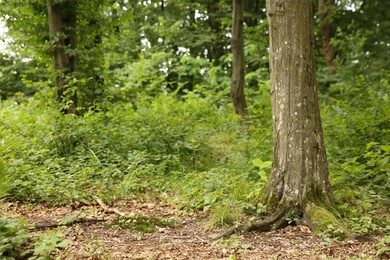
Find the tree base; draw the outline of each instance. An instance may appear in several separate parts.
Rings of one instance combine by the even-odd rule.
[[[258,220],[248,224],[242,224],[227,230],[221,233],[211,235],[208,237],[214,240],[229,237],[236,233],[245,233],[253,231],[262,232],[272,231],[281,229],[293,223],[309,227],[312,232],[319,236],[335,238],[342,240],[348,239],[362,241],[375,241],[368,236],[364,236],[353,234],[346,226],[341,219],[337,218],[336,215],[324,207],[317,205],[311,202],[306,205],[303,211],[304,212],[286,208],[276,213],[272,214],[272,216],[266,219]]]

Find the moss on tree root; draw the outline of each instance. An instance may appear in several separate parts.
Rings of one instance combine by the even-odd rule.
[[[352,236],[352,234],[346,227],[342,220],[336,217],[336,215],[326,208],[318,205],[312,202],[306,204],[303,215],[302,224],[307,226],[317,235],[325,235],[331,237],[336,237],[341,239],[345,239]]]

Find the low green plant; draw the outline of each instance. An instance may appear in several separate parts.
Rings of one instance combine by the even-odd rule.
[[[25,255],[28,251],[26,252],[31,236],[28,231],[27,221],[22,219],[12,218],[2,218],[0,221],[0,257],[6,259],[17,259]]]
[[[351,229],[353,232],[360,233],[365,233],[370,234],[378,232],[380,229],[380,227],[376,224],[373,221],[372,217],[368,216],[363,216],[359,217],[355,217],[348,219],[348,225]]]
[[[342,229],[331,224],[328,224],[327,227],[320,235],[322,239],[322,244],[330,244],[334,242],[335,241],[345,239],[345,233]]]
[[[33,245],[32,254],[33,256],[28,259],[31,260],[36,260],[51,259],[51,257],[57,248],[58,249],[62,249],[67,247],[69,243],[69,240],[64,240],[63,238],[64,234],[54,231],[50,231],[50,232],[40,235],[36,240]]]
[[[383,258],[390,257],[390,236],[388,235],[387,235],[378,242],[375,246],[377,250],[376,252],[376,256]]]
[[[229,253],[228,259],[235,259],[237,258],[237,254],[239,254],[250,251],[253,247],[252,244],[242,244],[241,241],[243,238],[243,236],[240,236],[234,235],[227,239],[222,238],[214,241],[212,242],[211,246],[214,247],[218,245],[220,246],[225,254]]]
[[[0,258],[8,260],[17,259],[27,259],[31,260],[40,259],[40,260],[47,259],[51,259],[56,249],[64,248],[68,245],[69,241],[63,239],[63,234],[53,231],[43,234],[37,234],[29,233],[27,221],[19,218],[2,218],[0,221]]]
[[[94,238],[90,240],[85,241],[87,242],[88,246],[86,249],[86,251],[83,255],[84,257],[92,259],[112,259],[112,254],[108,251],[111,251],[109,249],[105,247],[105,243],[104,242],[100,240],[97,240]]]
[[[374,142],[370,142],[366,147],[361,156],[357,156],[347,161],[340,165],[340,170],[332,173],[332,179],[336,204],[337,209],[342,216],[348,219],[349,226],[353,231],[361,233],[382,233],[387,223],[387,213],[383,209],[388,207],[388,198],[390,195],[390,170],[389,166],[390,154],[390,146],[387,144],[381,144]]]

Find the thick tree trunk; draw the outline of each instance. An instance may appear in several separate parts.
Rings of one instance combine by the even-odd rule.
[[[318,201],[326,205],[332,205],[333,201],[323,137],[319,107],[317,99],[315,76],[315,64],[314,60],[312,6],[311,0],[267,0],[267,5],[270,34],[270,57],[271,87],[274,139],[274,155],[272,172],[265,193],[265,197],[269,205],[274,209],[293,208],[300,214],[308,201]]]
[[[211,235],[210,238],[216,239],[227,236],[240,231],[266,231],[278,229],[288,225],[290,220],[297,224],[303,224],[319,235],[326,231],[329,235],[341,238],[361,239],[349,231],[340,219],[335,217],[333,206],[333,199],[329,176],[318,102],[315,81],[314,38],[312,0],[266,0],[270,39],[270,56],[271,90],[274,138],[274,157],[271,175],[263,195],[263,203],[270,209],[270,217],[263,219],[259,219],[249,224],[239,225],[220,234]],[[329,226],[335,227],[330,231]]]
[[[325,60],[329,73],[334,74],[335,72],[335,62],[336,54],[335,49],[331,43],[332,38],[335,36],[333,28],[333,11],[335,3],[335,0],[318,0],[318,10],[320,22],[320,30]]]
[[[233,16],[232,39],[232,52],[233,56],[232,75],[231,90],[230,94],[231,98],[236,114],[243,116],[247,114],[247,106],[244,93],[244,78],[245,74],[244,55],[243,17],[243,0],[233,0]]]
[[[75,91],[71,89],[68,89],[66,82],[66,75],[74,69],[76,61],[75,57],[69,57],[66,51],[66,41],[63,34],[65,34],[64,29],[64,22],[61,5],[54,5],[52,0],[47,0],[48,17],[49,33],[54,45],[54,68],[56,72],[56,83],[58,95],[61,103],[66,103],[65,108],[61,110],[64,113],[70,113],[77,114],[77,95]],[[75,32],[74,31],[74,35],[68,39],[68,43],[71,47],[76,45],[75,36]],[[70,15],[68,18],[70,22],[69,26],[76,23],[75,16]]]
[[[270,45],[271,94],[274,136],[274,155],[272,171],[269,181],[263,195],[263,204],[267,205],[271,213],[268,218],[257,220],[249,224],[237,226],[223,233],[209,236],[214,239],[230,235],[239,231],[266,231],[278,229],[288,225],[287,218],[298,224],[304,224],[317,234],[321,234],[326,230],[331,235],[343,238],[349,237],[357,239],[343,224],[341,220],[336,218],[334,214],[332,192],[329,177],[318,102],[315,84],[314,39],[312,4],[311,0],[266,0],[269,26]],[[333,226],[336,231],[328,230],[329,225]]]

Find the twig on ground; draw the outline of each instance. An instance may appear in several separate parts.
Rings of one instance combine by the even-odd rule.
[[[104,203],[97,195],[92,195],[93,199],[103,208],[106,212],[113,213],[117,214],[121,216],[125,216],[127,214],[123,212],[116,208],[111,208]]]

